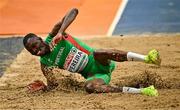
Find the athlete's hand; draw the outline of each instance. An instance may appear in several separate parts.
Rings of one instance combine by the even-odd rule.
[[[59,33],[55,36],[54,36],[49,46],[50,46],[50,50],[52,51],[57,44],[59,41],[60,43],[60,39],[61,41],[63,37],[62,33]]]
[[[52,43],[54,45],[56,45],[61,39],[62,41],[63,34],[61,33],[59,33],[53,38]]]
[[[39,80],[35,80],[34,82],[29,84],[27,87],[30,93],[31,92],[32,94],[32,92],[41,91],[39,90],[43,90],[47,87],[46,86],[43,82]]]

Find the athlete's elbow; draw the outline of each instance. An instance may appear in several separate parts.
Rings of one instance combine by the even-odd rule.
[[[91,83],[89,83],[85,85],[85,88],[86,92],[90,94],[95,92],[94,87],[95,86]]]
[[[79,13],[78,9],[77,8],[73,8],[72,11],[77,14]]]

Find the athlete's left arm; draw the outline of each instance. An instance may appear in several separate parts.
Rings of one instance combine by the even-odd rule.
[[[65,15],[62,20],[56,23],[50,33],[49,33],[51,36],[52,37],[56,36],[58,32],[62,25],[63,20],[64,22]]]
[[[51,36],[53,37],[57,35],[57,33],[63,33],[74,20],[76,17],[78,13],[78,9],[74,8],[72,9],[64,16],[62,20],[56,23],[50,33]]]
[[[61,27],[58,32],[58,33],[62,33],[61,34],[65,32],[65,31],[69,26],[75,19],[78,14],[78,9],[76,8],[74,8],[70,10],[66,15],[62,23]]]
[[[53,38],[52,43],[54,45],[58,43],[62,38],[62,35],[65,34],[65,31],[69,26],[75,19],[78,14],[78,9],[74,8],[72,9],[67,13],[62,22],[60,29],[58,31],[57,35]]]

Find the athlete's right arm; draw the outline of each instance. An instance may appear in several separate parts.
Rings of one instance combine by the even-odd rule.
[[[44,87],[43,90],[48,91],[54,89],[58,86],[57,80],[53,73],[52,68],[49,67],[41,63],[41,69],[43,73],[47,80],[47,86]]]
[[[56,88],[58,85],[57,81],[54,75],[53,74],[52,69],[42,64],[41,65],[41,69],[43,73],[47,80],[47,85],[45,85],[43,81],[37,80],[36,80],[32,83],[30,83],[27,87],[30,93],[31,92],[36,92],[41,90],[46,91],[48,91]]]

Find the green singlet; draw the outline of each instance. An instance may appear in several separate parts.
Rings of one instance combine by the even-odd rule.
[[[82,42],[78,39],[66,34],[63,38],[54,48],[50,53],[40,57],[40,62],[45,65],[49,67],[54,66],[58,66],[59,68],[67,70],[73,73],[75,73],[73,72],[79,73],[85,78],[88,80],[92,80],[96,78],[100,78],[104,80],[107,85],[110,82],[111,78],[111,74],[115,67],[115,62],[113,61],[111,61],[110,65],[106,66],[104,66],[95,60],[93,55],[94,49],[88,46]],[[45,41],[48,45],[52,41],[53,37],[49,34],[45,40]],[[89,75],[89,74],[91,74],[90,78]]]

